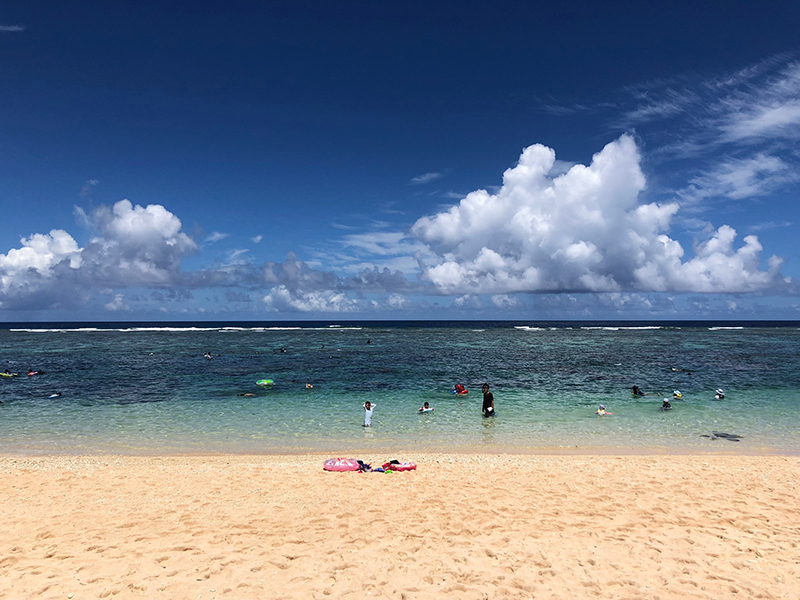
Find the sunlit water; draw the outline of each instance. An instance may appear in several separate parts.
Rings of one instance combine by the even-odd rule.
[[[760,452],[800,453],[800,331],[796,324],[740,328],[699,323],[655,326],[605,324],[397,323],[275,325],[228,327],[223,325],[102,327],[6,325],[0,332],[0,367],[21,375],[0,380],[0,451],[7,453],[156,453],[213,452],[255,453],[389,449],[448,451],[577,451]],[[497,417],[482,418],[480,385],[490,382],[497,406]],[[660,410],[661,400],[677,389],[684,395],[668,413]],[[364,401],[376,403],[372,428],[362,427]],[[460,381],[471,391],[467,396],[454,396],[449,390]],[[654,395],[636,399],[629,392],[634,383]],[[741,442],[708,437],[713,432],[738,434]],[[602,402],[615,415],[601,419],[593,413]],[[255,381],[266,378],[276,381],[272,389],[257,388]],[[436,409],[431,415],[417,413],[424,400]],[[716,387],[725,388],[725,401],[713,401]],[[44,375],[26,376],[29,368],[45,370]]]

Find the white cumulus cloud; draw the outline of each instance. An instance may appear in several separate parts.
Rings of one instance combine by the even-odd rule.
[[[124,294],[116,294],[113,300],[105,304],[104,308],[109,311],[125,311],[130,310],[130,307],[124,303]]]
[[[74,238],[64,230],[53,230],[48,234],[34,234],[21,240],[21,246],[0,255],[0,301],[4,308],[42,308],[63,306],[83,301],[88,290],[143,285],[166,286],[181,278],[180,258],[196,249],[196,245],[181,229],[180,219],[160,205],[135,206],[127,200],[121,200],[112,207],[100,206],[88,215],[80,209],[75,209],[81,221],[95,230],[96,235],[81,249]]]
[[[112,207],[102,206],[92,212],[89,219],[99,231],[99,235],[91,240],[83,252],[86,273],[92,286],[100,282],[104,285],[165,285],[173,282],[180,276],[180,258],[196,249],[196,243],[181,231],[181,220],[161,205],[135,206],[128,200],[121,200]]]
[[[15,298],[26,300],[29,296],[42,290],[57,286],[57,282],[65,275],[77,272],[82,264],[81,250],[74,238],[65,231],[58,229],[46,234],[35,234],[21,240],[21,248],[9,250],[7,254],[0,255],[0,307],[13,307]]]
[[[679,208],[677,204],[640,203],[640,195],[647,183],[640,167],[640,154],[633,138],[625,134],[595,155],[588,166],[578,164],[559,176],[552,175],[556,152],[538,143],[523,150],[517,165],[504,173],[502,187],[495,193],[477,189],[445,212],[419,219],[410,232],[437,254],[436,260],[424,260],[422,277],[434,284],[441,294],[505,294],[517,292],[619,292],[628,291],[741,292],[769,288],[779,281],[780,259],[773,257],[766,272],[759,268],[760,244],[755,236],[745,237],[743,246],[735,248],[736,231],[722,225],[710,239],[697,246],[694,257],[685,261],[682,244],[667,235],[671,220]]]
[[[13,249],[4,255],[0,255],[0,271],[7,278],[28,270],[36,271],[41,275],[49,275],[54,265],[66,260],[71,268],[78,268],[81,262],[80,257],[80,250],[76,242],[65,230],[53,230],[48,234],[36,234],[21,240],[22,247],[18,249]]]
[[[507,309],[520,308],[522,304],[518,297],[511,296],[504,294],[499,294],[491,296],[491,300],[494,306],[501,309]]]
[[[393,293],[388,295],[385,302],[387,307],[394,309],[409,309],[414,308],[414,305],[405,295]]]
[[[359,301],[350,298],[343,292],[326,291],[312,292],[304,292],[297,290],[292,291],[284,285],[279,285],[272,288],[268,294],[262,298],[267,309],[278,312],[292,311],[303,312],[315,312],[330,313],[355,312],[359,310]]]

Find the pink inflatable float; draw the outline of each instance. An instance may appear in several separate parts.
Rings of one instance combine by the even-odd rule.
[[[417,465],[412,462],[399,462],[397,463],[387,463],[383,465],[384,469],[395,471],[409,471],[417,469]]]
[[[334,471],[338,472],[349,471],[359,471],[360,466],[357,460],[352,458],[332,458],[324,461],[323,468],[326,471]]]

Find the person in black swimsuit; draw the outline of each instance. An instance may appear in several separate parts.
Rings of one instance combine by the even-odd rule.
[[[482,411],[484,416],[492,416],[495,414],[495,410],[493,394],[489,390],[489,384],[484,382],[483,389],[483,400]]]

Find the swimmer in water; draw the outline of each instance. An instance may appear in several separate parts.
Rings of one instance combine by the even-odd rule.
[[[671,410],[672,406],[667,398],[664,398],[662,403],[661,410],[665,411],[667,410]]]
[[[430,407],[428,402],[424,402],[424,405],[419,410],[420,413],[428,412],[432,412],[434,409]]]
[[[725,398],[724,391],[720,388],[716,390],[715,396],[715,400],[722,400]]]
[[[632,388],[632,395],[638,397],[647,395],[636,385],[635,384]]]
[[[493,394],[489,390],[489,384],[484,382],[483,389],[483,399],[482,410],[483,414],[487,417],[495,415],[495,408]]]
[[[372,415],[374,408],[378,405],[373,404],[368,401],[367,400],[363,406],[365,412],[364,423],[364,427],[371,427]]]
[[[682,400],[682,394],[680,391],[676,390],[673,393],[673,400]]]
[[[601,404],[595,414],[599,416],[613,415],[613,413],[607,411],[605,406]]]

